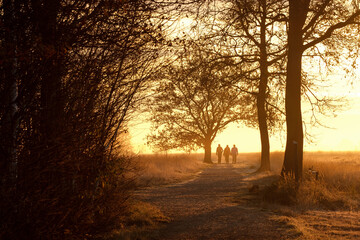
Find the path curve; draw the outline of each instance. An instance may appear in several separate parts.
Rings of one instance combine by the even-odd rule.
[[[273,213],[254,204],[249,204],[243,201],[235,201],[243,198],[252,197],[248,195],[248,188],[251,184],[264,182],[269,176],[265,175],[261,176],[249,173],[254,171],[239,164],[233,165],[228,165],[224,164],[218,165],[214,165],[206,169],[193,180],[183,183],[160,187],[144,189],[137,192],[137,196],[140,200],[151,203],[159,208],[171,221],[157,230],[155,239],[235,239],[293,239],[286,233],[287,227],[277,221],[270,219]]]

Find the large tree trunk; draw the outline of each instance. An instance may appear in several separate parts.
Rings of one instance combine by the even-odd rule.
[[[39,16],[39,32],[42,40],[42,44],[44,49],[42,53],[43,57],[43,67],[41,86],[41,100],[42,114],[41,133],[46,143],[54,142],[58,135],[61,128],[63,111],[61,91],[62,86],[61,79],[61,57],[58,50],[57,22],[57,16],[59,9],[61,3],[57,0],[45,1],[40,8]]]
[[[258,92],[257,97],[257,107],[258,121],[260,133],[261,143],[261,163],[260,167],[258,171],[270,171],[270,149],[268,129],[267,122],[267,115],[265,107],[266,95],[267,86],[268,82],[268,64],[267,60],[266,39],[266,0],[261,1],[263,14],[261,20],[260,39],[261,37],[260,50],[260,79]]]
[[[60,150],[63,144],[61,138],[65,130],[64,125],[64,104],[62,92],[62,67],[62,56],[59,50],[60,38],[57,19],[60,7],[60,0],[55,0],[49,1],[33,0],[34,8],[36,12],[34,15],[36,26],[36,32],[39,36],[41,40],[41,46],[40,51],[42,70],[40,74],[41,80],[41,97],[40,102],[41,106],[40,117],[40,144],[42,147],[42,152],[39,163],[39,168],[43,171],[42,180],[42,184],[51,184],[58,185],[63,184],[62,179],[67,170],[63,169],[64,165],[60,165],[56,162],[61,161],[61,155],[64,150]]]
[[[289,26],[288,43],[289,45],[286,82],[286,88],[285,105],[286,113],[287,135],[287,139],[282,175],[290,174],[295,176],[297,180],[301,178],[303,161],[303,132],[302,125],[301,102],[301,64],[303,51],[302,28],[305,22],[309,4],[309,0],[302,1],[294,0],[289,0]]]
[[[211,145],[212,141],[209,139],[205,139],[204,148],[205,152],[204,161],[206,163],[212,163],[211,156]]]
[[[0,164],[1,168],[1,174],[5,181],[15,188],[18,164],[17,159],[17,145],[16,147],[17,132],[19,123],[17,114],[18,110],[17,101],[18,103],[18,88],[17,83],[18,77],[17,49],[17,35],[20,35],[15,31],[19,30],[15,27],[17,24],[17,17],[19,6],[13,0],[5,0],[3,3],[4,11],[3,22],[5,26],[3,46],[7,51],[7,57],[4,62],[3,69],[3,76],[4,90],[2,98],[4,100],[3,104],[3,115],[4,113],[1,129],[1,152],[0,156],[1,162]]]
[[[261,143],[261,163],[260,167],[258,171],[269,171],[270,169],[270,148],[268,131],[267,122],[267,116],[265,108],[265,89],[261,89],[267,87],[265,86],[261,86],[265,84],[264,83],[260,83],[258,96],[257,97],[258,122],[259,126]]]

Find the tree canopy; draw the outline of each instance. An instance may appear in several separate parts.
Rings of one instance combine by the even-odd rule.
[[[200,147],[205,148],[205,161],[210,163],[211,143],[220,132],[230,123],[252,118],[254,113],[251,103],[251,97],[234,84],[232,78],[236,77],[233,73],[231,68],[224,62],[218,61],[211,61],[211,53],[207,53],[201,48],[194,44],[190,49],[184,48],[184,52],[174,63],[167,67],[159,79],[161,81],[155,92],[155,97],[151,102],[152,110],[151,108],[154,132],[148,139],[150,144],[161,150],[178,149],[196,149]]]

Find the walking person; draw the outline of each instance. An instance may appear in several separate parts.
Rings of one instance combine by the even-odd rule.
[[[235,145],[234,143],[232,150],[231,148],[232,162],[234,165],[236,162],[236,158],[238,154],[238,150],[236,146]]]
[[[229,163],[229,161],[230,149],[228,145],[225,146],[227,147],[225,147],[223,155],[225,156],[225,162],[228,163]]]
[[[216,154],[218,158],[218,164],[222,163],[221,162],[222,155],[223,153],[223,149],[220,145],[219,143],[216,151]]]

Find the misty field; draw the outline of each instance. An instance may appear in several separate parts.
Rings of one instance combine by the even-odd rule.
[[[304,172],[303,183],[299,188],[304,194],[298,196],[297,200],[298,204],[310,206],[319,206],[333,208],[340,207],[350,209],[358,209],[360,196],[360,152],[306,152],[304,155]],[[139,155],[136,161],[137,169],[137,176],[136,183],[139,187],[146,186],[150,186],[174,183],[186,180],[196,176],[202,169],[212,165],[202,163],[204,154],[198,153],[191,154],[157,154]],[[260,153],[240,153],[238,157],[238,163],[240,167],[247,168],[249,172],[255,172],[259,166],[260,162]],[[275,175],[279,175],[281,170],[283,159],[283,152],[271,152],[271,174]],[[314,175],[308,173],[310,168],[318,172],[318,179],[316,180]],[[215,154],[213,154],[212,159],[215,165],[216,159]],[[223,166],[226,163],[222,162]]]
[[[207,165],[202,162],[203,154],[184,154],[180,153],[178,154],[150,154],[140,155],[135,159],[135,163],[137,171],[136,185],[140,187],[146,186],[150,186],[166,184],[173,183],[188,179],[192,177],[200,171]]]
[[[254,173],[260,165],[260,153],[239,153],[238,164],[203,164],[203,154],[142,155],[138,157],[137,162],[138,176],[136,181],[140,191],[136,194],[144,197],[156,199],[149,202],[134,200],[126,226],[126,232],[120,231],[114,234],[122,239],[143,239],[154,238],[154,232],[160,231],[172,231],[172,211],[186,211],[187,207],[182,210],[174,210],[171,202],[153,194],[162,189],[176,189],[180,186],[187,187],[186,183],[190,180],[199,178],[201,172],[212,169],[215,178],[216,172],[225,169],[233,169],[241,174],[240,180],[234,189],[238,189],[235,195],[230,194],[228,200],[230,204],[237,203],[241,208],[258,209],[247,213],[248,217],[242,224],[251,222],[265,212],[270,222],[284,227],[280,234],[287,237],[280,239],[358,239],[360,230],[359,214],[360,204],[360,152],[309,152],[304,154],[304,174],[302,182],[296,191],[294,182],[290,179],[280,180],[279,175],[282,167],[283,153],[274,151],[271,155],[272,171],[265,173]],[[309,167],[318,172],[318,179],[312,174],[308,174]],[[169,196],[170,199],[179,199],[175,205],[179,207],[181,196]],[[202,206],[210,205],[205,198],[198,203]],[[259,185],[259,190],[249,193],[254,184]],[[235,215],[230,214],[227,221],[232,221]],[[225,180],[232,176],[216,176]],[[169,225],[168,230],[157,230]],[[213,154],[212,161],[217,160]],[[199,189],[206,189],[205,185]],[[225,185],[221,188],[231,187]],[[162,206],[161,201],[166,201]],[[190,214],[196,214],[197,210]],[[292,195],[292,191],[297,193]]]

